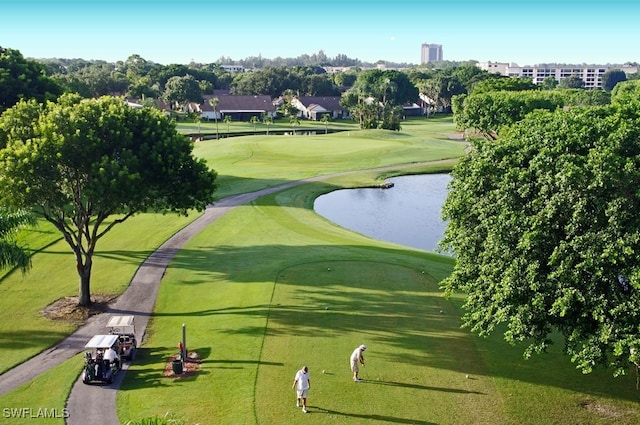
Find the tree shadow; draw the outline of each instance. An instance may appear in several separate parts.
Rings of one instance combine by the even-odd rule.
[[[484,395],[484,393],[476,391],[471,391],[453,388],[439,387],[428,386],[416,384],[390,381],[366,380],[366,379],[360,382],[362,384],[368,384],[388,386],[407,388],[422,390],[436,391],[443,392],[451,393],[468,394],[475,394]]]
[[[435,425],[435,423],[416,419],[410,419],[390,416],[371,414],[370,415],[364,414],[360,414],[337,411],[319,406],[309,405],[309,414],[317,413],[356,418],[367,420],[373,420],[391,423],[405,424],[422,425]]]

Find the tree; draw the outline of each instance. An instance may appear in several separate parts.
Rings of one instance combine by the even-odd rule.
[[[583,80],[583,79],[576,75],[572,75],[565,78],[561,79],[558,86],[561,88],[565,88],[568,89],[572,88],[583,89],[585,84]]]
[[[525,356],[545,351],[551,343],[551,334],[558,331],[564,338],[565,351],[578,368],[588,374],[598,365],[612,366],[615,374],[623,373],[627,367],[640,361],[640,261],[640,219],[636,213],[640,204],[640,157],[638,109],[632,112],[608,106],[534,112],[503,132],[496,141],[474,140],[472,151],[455,167],[448,197],[443,207],[443,217],[448,223],[441,247],[457,255],[454,270],[442,283],[447,295],[459,290],[466,293],[464,325],[480,335],[488,335],[505,324],[504,338],[512,344],[526,342]]]
[[[45,66],[35,61],[25,59],[18,50],[4,48],[0,45],[0,113],[15,104],[20,100],[35,99],[41,102],[48,100],[54,100],[63,92],[59,84],[45,74]]]
[[[253,126],[253,130],[255,131],[256,130],[256,126],[260,121],[260,120],[257,116],[253,115],[252,115],[249,121]]]
[[[24,248],[19,246],[15,239],[15,235],[20,227],[33,223],[33,216],[24,211],[12,212],[5,209],[0,209],[0,268],[10,268],[19,267],[24,273],[31,267],[31,259],[29,254]]]
[[[343,94],[340,102],[343,107],[349,109],[351,116],[358,119],[361,128],[373,128],[396,129],[396,123],[399,119],[400,114],[392,119],[391,113],[399,111],[396,107],[410,101],[418,100],[418,90],[405,73],[397,71],[368,70],[360,73],[352,88]]]
[[[451,111],[451,103],[454,96],[465,93],[465,89],[460,82],[455,76],[443,74],[440,74],[431,79],[420,81],[420,91],[436,102],[436,109],[440,107],[446,111]]]
[[[262,119],[267,128],[266,134],[267,136],[269,135],[269,131],[270,125],[274,124],[273,123],[273,118],[269,115],[264,115]]]
[[[635,111],[640,110],[640,80],[630,80],[628,81],[622,82],[616,85],[612,91],[611,96],[611,103],[615,105],[619,109],[628,109],[631,111]]]
[[[193,76],[189,75],[182,77],[171,77],[166,83],[163,97],[167,103],[173,103],[184,104],[188,102],[202,103],[202,93],[199,85]]]
[[[555,89],[558,85],[559,84],[558,82],[553,75],[548,76],[544,78],[544,79],[540,85],[541,90],[551,90]]]
[[[229,134],[230,130],[230,124],[232,121],[232,116],[227,114],[227,115],[224,116],[223,122],[227,124],[227,131]]]
[[[214,112],[214,116],[216,127],[216,139],[220,138],[219,137],[218,118],[217,107],[219,104],[219,98],[215,97],[209,99],[209,103],[212,107]],[[225,119],[226,121],[226,116]]]
[[[296,116],[292,116],[290,119],[290,124],[292,127],[294,136],[296,133],[296,126],[297,128],[300,124],[300,121],[298,117]]]
[[[203,160],[196,160],[192,155],[193,143],[176,131],[175,124],[161,112],[153,108],[132,109],[120,98],[106,97],[82,101],[78,95],[64,95],[55,103],[20,102],[0,117],[0,170],[0,201],[4,205],[19,209],[31,210],[53,224],[74,252],[79,278],[79,304],[85,306],[91,304],[90,280],[94,254],[98,240],[116,225],[141,212],[154,211],[186,214],[191,209],[202,210],[212,201],[216,175]]]
[[[626,81],[627,77],[625,72],[619,69],[613,69],[609,70],[602,75],[602,86],[604,91],[611,92],[616,85],[620,82]]]
[[[462,106],[456,101],[456,113],[454,117],[457,127],[461,130],[474,129],[488,139],[493,139],[497,138],[501,129],[522,119],[529,113],[537,109],[553,110],[564,105],[563,98],[559,92],[538,91],[514,91],[474,92],[465,97]]]
[[[331,118],[330,114],[324,113],[326,114],[323,114],[320,120],[324,125],[325,127],[325,134],[327,134],[328,130],[328,123],[330,122]]]
[[[495,91],[533,91],[538,90],[541,88],[527,78],[505,77],[501,77],[499,78],[494,78],[486,79],[477,83],[470,92],[471,93],[476,94]]]
[[[496,139],[502,127],[510,125],[522,119],[529,113],[537,109],[553,110],[564,107],[573,106],[584,106],[605,105],[610,103],[609,94],[598,90],[570,89],[560,90],[510,91],[478,92],[474,91],[466,96],[456,97],[454,121],[459,130],[474,129],[482,134],[485,138]]]

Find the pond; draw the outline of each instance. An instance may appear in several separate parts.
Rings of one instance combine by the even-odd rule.
[[[451,179],[450,174],[430,174],[396,177],[386,181],[394,183],[393,187],[388,189],[370,188],[337,190],[319,197],[315,200],[314,209],[318,214],[339,225],[370,237],[428,251],[435,251],[443,236],[446,224],[441,217],[441,209],[447,195],[447,186]]]

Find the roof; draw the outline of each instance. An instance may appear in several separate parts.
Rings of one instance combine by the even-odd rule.
[[[339,96],[301,96],[297,98],[306,108],[310,109],[311,104],[312,105],[322,106],[321,107],[328,111],[337,111],[345,109],[339,104],[341,97]]]
[[[108,327],[116,327],[133,326],[134,322],[134,316],[132,315],[128,315],[124,316],[112,316],[109,320],[107,326]]]
[[[91,339],[85,346],[85,348],[108,348],[113,346],[118,340],[118,335],[94,335]]]
[[[275,111],[276,109],[269,95],[227,95],[213,96],[209,95],[204,97],[204,101],[200,106],[202,111],[213,111],[213,107],[209,103],[209,99],[217,96],[218,102],[216,109],[218,112],[237,111]]]

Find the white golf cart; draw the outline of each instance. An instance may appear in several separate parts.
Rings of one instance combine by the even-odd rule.
[[[137,343],[135,335],[134,316],[132,315],[128,315],[124,316],[112,316],[109,320],[107,327],[109,334],[118,336],[119,350],[118,352],[123,360],[132,360],[132,359],[137,347]]]
[[[120,369],[120,357],[118,353],[118,335],[96,335],[84,346],[92,351],[85,352],[85,367],[82,373],[82,380],[84,384],[97,383],[102,383],[111,384],[115,375]]]

